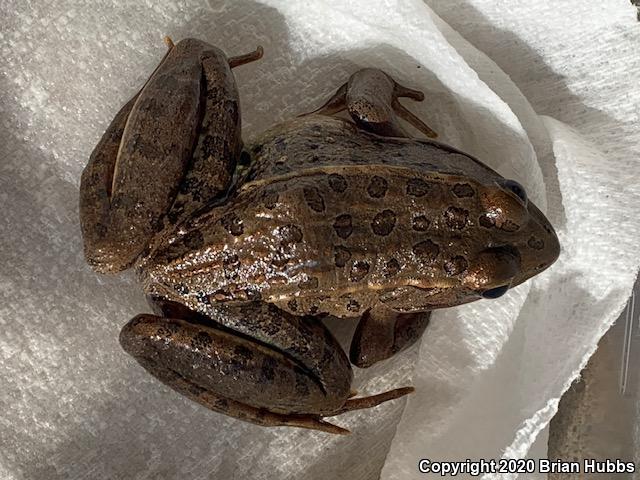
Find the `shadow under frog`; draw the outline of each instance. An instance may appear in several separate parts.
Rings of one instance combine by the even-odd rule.
[[[398,102],[400,96],[421,100],[421,93],[401,86],[383,72],[371,68],[355,73],[319,111],[279,124],[242,149],[239,98],[231,69],[261,57],[261,50],[228,59],[221,50],[195,39],[170,44],[167,54],[140,92],[119,112],[94,151],[82,177],[80,209],[86,259],[95,270],[108,274],[134,267],[157,315],[139,314],[121,330],[121,345],[156,377],[189,398],[219,412],[264,426],[287,425],[340,433],[348,432],[322,418],[374,406],[413,391],[409,386],[358,399],[350,388],[353,374],[346,353],[317,317],[329,314],[340,318],[361,317],[350,348],[350,361],[361,368],[387,358],[414,343],[424,331],[431,310],[499,296],[553,264],[560,249],[551,224],[528,199],[522,186],[501,176],[472,157],[444,144],[407,138],[395,115],[405,119],[431,137],[436,134]],[[249,169],[238,177],[236,168],[242,155]],[[334,116],[347,109],[353,122]]]

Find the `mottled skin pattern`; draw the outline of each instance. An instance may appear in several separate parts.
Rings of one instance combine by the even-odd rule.
[[[261,57],[261,51],[228,60],[220,50],[191,38],[172,47],[143,89],[118,114],[94,152],[81,180],[81,216],[87,261],[99,272],[115,272],[134,265],[156,315],[139,314],[122,329],[121,345],[157,378],[186,396],[214,410],[262,425],[287,425],[340,433],[347,432],[322,418],[376,405],[412,392],[411,386],[364,398],[352,398],[350,359],[319,320],[320,315],[361,318],[350,348],[351,362],[363,368],[386,358],[414,343],[427,327],[430,310],[498,296],[551,265],[560,249],[552,227],[516,182],[506,180],[474,158],[445,145],[403,137],[396,114],[428,133],[433,132],[399,106],[400,95],[422,100],[422,93],[402,87],[381,71],[370,69],[357,72],[320,111],[274,127],[244,149],[250,168],[234,181],[233,175],[241,151],[239,101],[230,68]],[[355,124],[331,115],[347,107]]]

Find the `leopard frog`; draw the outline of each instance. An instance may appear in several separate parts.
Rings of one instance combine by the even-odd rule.
[[[406,348],[422,336],[432,310],[499,296],[550,266],[559,254],[559,243],[550,222],[527,198],[524,189],[465,153],[432,140],[409,138],[397,118],[404,119],[430,137],[436,133],[399,103],[399,96],[421,101],[422,93],[401,86],[381,70],[367,69],[355,73],[318,111],[281,123],[244,147],[241,140],[239,98],[231,69],[262,57],[262,50],[229,59],[220,49],[191,38],[174,44],[138,94],[120,110],[95,149],[81,178],[80,211],[86,261],[98,272],[113,273],[134,267],[155,314],[136,315],[121,331],[120,343],[142,366],[167,385],[207,408],[261,425],[303,427],[341,434],[348,430],[325,421],[325,417],[374,406],[412,392],[408,386],[362,398],[351,391],[352,364],[365,368]],[[325,314],[359,321],[348,356],[321,321]],[[249,165],[239,176],[238,162]],[[338,116],[345,109],[352,119]]]

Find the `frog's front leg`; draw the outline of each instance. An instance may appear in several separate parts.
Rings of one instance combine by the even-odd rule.
[[[123,328],[120,338],[122,346],[146,369],[164,383],[191,399],[213,410],[264,426],[292,426],[320,430],[333,433],[349,432],[322,419],[352,410],[372,407],[411,392],[412,388],[402,388],[365,398],[349,398],[352,373],[348,359],[331,333],[316,319],[292,316],[269,305],[253,303],[237,307],[220,307],[221,323],[214,322],[208,317],[172,304],[161,310],[175,318],[153,315],[138,315]],[[237,325],[243,319],[242,332],[222,326],[222,322]]]
[[[238,65],[260,57],[261,49],[249,55],[228,59],[219,49],[194,39],[186,39],[175,45],[170,43],[168,52],[138,94],[120,110],[93,152],[81,178],[80,195],[80,216],[87,262],[95,269],[102,272],[116,272],[129,267],[138,258],[154,235],[164,227],[166,215],[170,223],[175,223],[217,195],[227,191],[241,149],[239,100],[230,65]]]
[[[378,362],[386,359],[407,348],[420,339],[429,323],[431,312],[399,313],[384,307],[378,307],[365,312],[359,322],[351,342],[350,351],[350,359],[353,364],[361,368],[367,368]]]
[[[333,115],[346,109],[356,124],[365,130],[383,136],[405,137],[409,136],[399,124],[396,115],[403,119],[430,138],[436,138],[437,134],[421,120],[408,110],[397,99],[404,96],[420,102],[425,98],[422,92],[402,86],[381,70],[368,68],[360,70],[352,75],[323,106],[312,112],[325,115]]]

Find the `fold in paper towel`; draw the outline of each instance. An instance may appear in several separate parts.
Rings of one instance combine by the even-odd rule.
[[[0,99],[2,115],[0,197],[4,204],[0,357],[0,475],[5,478],[316,478],[389,479],[430,478],[416,471],[419,458],[455,459],[524,456],[556,410],[558,400],[624,304],[638,266],[638,232],[637,132],[630,128],[639,95],[629,87],[624,98],[607,98],[602,82],[621,69],[638,69],[639,61],[633,55],[638,34],[622,27],[622,8],[585,5],[581,2],[510,2],[507,13],[491,2],[430,2],[455,28],[478,41],[506,69],[509,76],[419,2],[325,2],[245,1],[210,5],[192,0],[179,5],[164,0],[150,5],[77,6],[70,3],[2,6],[2,84],[6,94]],[[77,216],[77,180],[89,154],[118,107],[133,94],[164,53],[160,38],[167,33],[178,39],[192,35],[216,44],[232,56],[262,43],[266,52],[262,62],[235,69],[241,95],[245,138],[320,104],[353,72],[363,66],[380,67],[409,86],[425,90],[427,100],[407,106],[439,131],[441,140],[475,155],[505,176],[520,181],[557,228],[563,248],[559,262],[548,271],[498,299],[437,312],[420,345],[379,366],[357,372],[354,387],[364,394],[411,383],[418,389],[407,403],[400,401],[333,419],[354,432],[346,438],[293,429],[264,429],[205,411],[155,382],[118,348],[119,326],[146,308],[140,291],[130,277],[97,277],[83,262]],[[596,43],[564,44],[573,14]],[[330,325],[345,342],[355,325],[337,320]],[[537,117],[536,111],[548,113],[580,129],[580,133],[553,119]],[[615,74],[614,86],[624,92],[624,75]],[[561,78],[546,64],[563,69]]]

